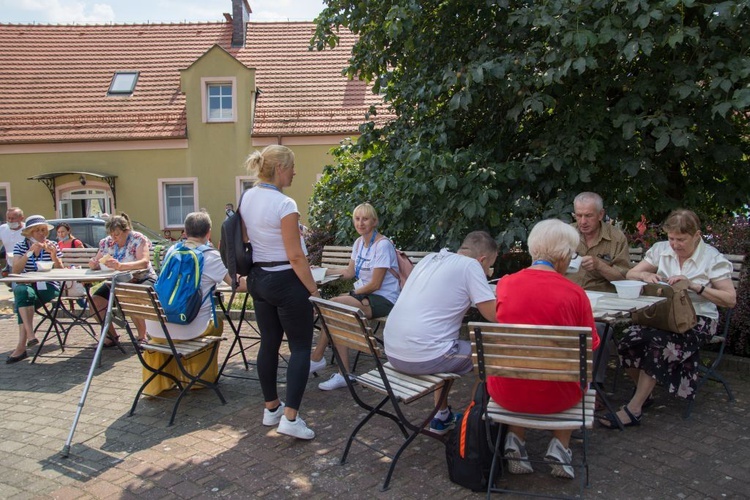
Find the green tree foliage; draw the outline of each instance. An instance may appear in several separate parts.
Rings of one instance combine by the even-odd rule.
[[[423,248],[457,244],[469,229],[489,229],[507,247],[525,239],[529,226],[541,218],[567,215],[575,194],[587,189],[601,193],[612,216],[634,224],[643,213],[658,222],[676,205],[696,209],[705,220],[741,207],[750,191],[748,168],[748,113],[750,105],[750,0],[699,3],[692,0],[548,0],[544,2],[489,0],[327,0],[312,41],[319,50],[336,45],[338,29],[344,27],[359,35],[346,74],[369,80],[398,116],[382,127],[369,120],[354,148],[346,145],[314,196],[315,223],[348,214],[357,202],[370,199],[381,213],[388,231],[402,247]]]

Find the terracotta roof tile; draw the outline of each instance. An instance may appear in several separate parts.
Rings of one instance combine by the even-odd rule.
[[[262,92],[258,99],[254,135],[306,135],[355,133],[369,106],[382,103],[362,81],[351,81],[341,75],[355,39],[353,35],[342,35],[340,47],[322,52],[308,50],[314,23],[248,23],[246,47],[231,48],[231,23],[146,24],[142,25],[0,25],[0,143],[182,138],[186,136],[185,97],[180,91],[180,70],[188,67],[216,43],[245,65],[256,69],[256,84]],[[114,71],[135,70],[141,72],[132,96],[106,96]]]

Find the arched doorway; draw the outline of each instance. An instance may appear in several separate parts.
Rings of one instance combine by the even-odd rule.
[[[108,190],[101,188],[93,187],[89,188],[82,187],[60,192],[58,212],[60,218],[98,217],[103,213],[111,214],[113,211],[113,202],[111,194]]]

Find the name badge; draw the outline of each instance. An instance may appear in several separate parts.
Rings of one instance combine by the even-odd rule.
[[[46,282],[38,282],[37,285],[37,290],[45,290],[47,289]]]
[[[354,283],[354,288],[355,290],[365,286],[365,284],[361,278]]]

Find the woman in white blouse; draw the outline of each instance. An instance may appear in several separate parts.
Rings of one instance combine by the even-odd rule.
[[[630,326],[618,346],[622,365],[637,385],[630,401],[615,414],[609,414],[599,421],[606,428],[617,428],[615,417],[627,427],[640,424],[643,407],[652,404],[651,393],[657,382],[661,382],[671,394],[687,399],[693,399],[698,378],[699,349],[716,333],[719,316],[717,307],[733,307],[736,302],[736,292],[731,280],[732,264],[715,248],[705,243],[701,238],[699,217],[691,210],[679,209],[671,213],[661,227],[668,235],[668,241],[655,243],[647,252],[643,260],[627,273],[627,278],[651,283],[666,282],[671,285],[681,281],[687,281],[690,296],[699,322],[683,335],[637,325]]]

